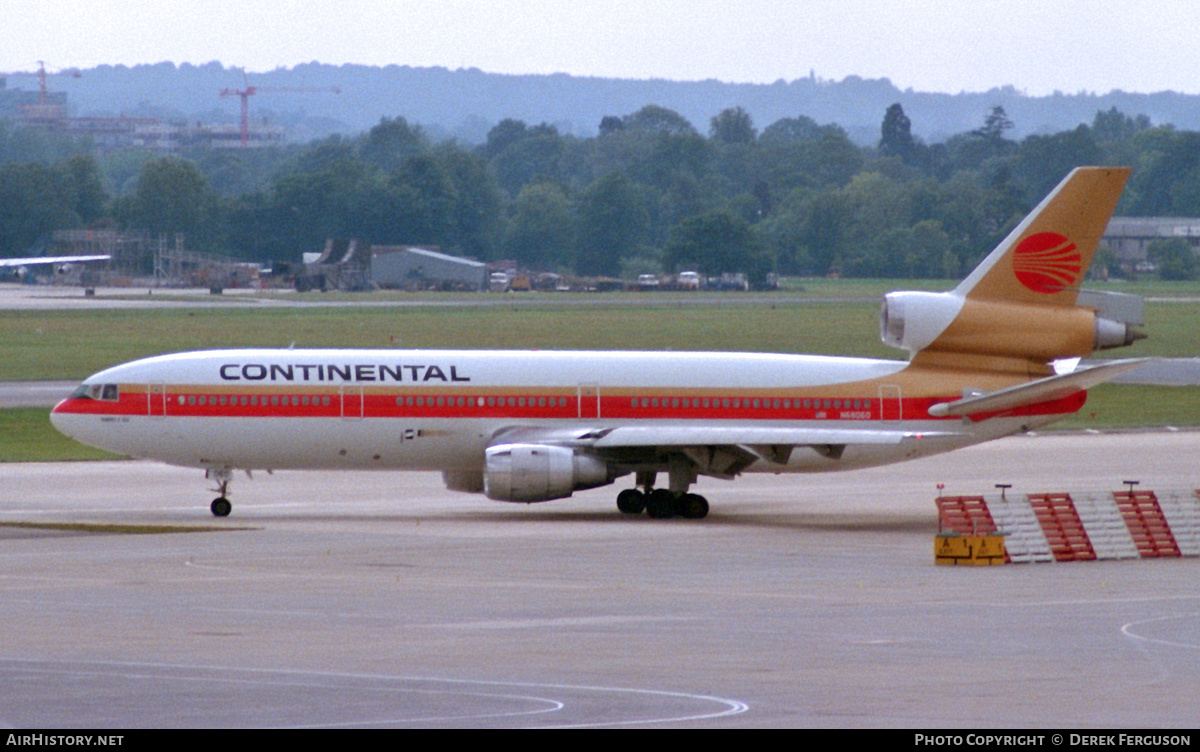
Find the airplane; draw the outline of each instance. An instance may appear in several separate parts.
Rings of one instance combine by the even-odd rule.
[[[48,256],[17,258],[0,258],[0,269],[14,269],[18,279],[24,279],[29,271],[29,267],[48,265],[55,265],[57,274],[65,274],[70,272],[76,264],[111,260],[111,255],[78,255],[74,256]]]
[[[893,292],[885,295],[881,315],[881,339],[910,353],[906,360],[753,353],[294,349],[234,349],[166,354],[108,368],[86,379],[72,395],[54,407],[50,418],[59,431],[82,442],[125,455],[204,469],[220,494],[209,507],[218,518],[230,514],[229,490],[234,471],[306,469],[440,470],[448,490],[484,493],[493,500],[530,503],[562,498],[633,474],[634,485],[616,495],[620,512],[702,519],[710,511],[707,499],[689,490],[700,475],[730,479],[747,472],[800,473],[863,468],[918,458],[1037,428],[1082,408],[1088,388],[1141,365],[1146,359],[1117,360],[1092,368],[1056,372],[1054,364],[1104,349],[1128,346],[1145,335],[1094,292],[1081,304],[1079,286],[1128,177],[1128,168],[1075,169],[955,289],[945,292]]]

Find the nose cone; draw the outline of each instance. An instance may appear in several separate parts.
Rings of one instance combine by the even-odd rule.
[[[51,424],[61,433],[75,439],[75,437],[71,430],[72,422],[69,403],[72,401],[68,398],[60,401],[52,409],[49,416]]]
[[[103,417],[98,410],[98,403],[86,396],[85,388],[81,387],[70,396],[58,402],[51,410],[49,417],[51,423],[59,432],[76,441],[98,447],[97,440],[101,435],[101,421]]]

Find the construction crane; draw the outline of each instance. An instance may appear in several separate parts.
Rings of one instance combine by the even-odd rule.
[[[24,105],[20,107],[23,119],[29,122],[48,124],[59,122],[65,119],[65,112],[61,106],[49,104],[47,81],[47,75],[64,75],[76,78],[81,78],[83,73],[74,69],[69,69],[47,74],[45,61],[38,61],[39,68],[36,72],[26,71],[20,71],[0,73],[0,76],[36,76],[39,84],[39,96],[37,105]]]
[[[259,87],[249,85],[245,71],[243,70],[244,89],[229,88],[222,89],[219,95],[223,97],[230,96],[239,96],[241,101],[240,124],[240,142],[242,148],[247,148],[249,139],[249,114],[248,107],[249,97],[264,92],[328,92],[340,95],[340,88],[336,87]]]

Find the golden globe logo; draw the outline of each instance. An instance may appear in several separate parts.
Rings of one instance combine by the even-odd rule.
[[[1025,238],[1014,251],[1012,265],[1014,275],[1023,286],[1032,291],[1045,294],[1053,294],[1072,286],[1078,281],[1082,271],[1082,258],[1074,243],[1064,236],[1053,232],[1043,232]]]

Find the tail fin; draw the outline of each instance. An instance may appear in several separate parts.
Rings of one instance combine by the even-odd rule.
[[[1130,172],[1129,168],[1081,167],[1072,171],[985,259],[954,291],[969,299],[1074,307],[1080,282],[1088,269],[1103,233],[1120,197]]]
[[[1051,373],[1050,361],[1087,355],[1096,349],[1125,346],[1143,335],[1132,330],[1128,322],[1112,321],[1100,316],[1095,308],[1078,305],[1079,284],[1086,273],[1131,170],[1125,168],[1084,167],[1075,169],[953,291],[942,293],[898,292],[885,297],[880,330],[885,342],[911,351],[914,361],[933,366],[1044,375]]]

